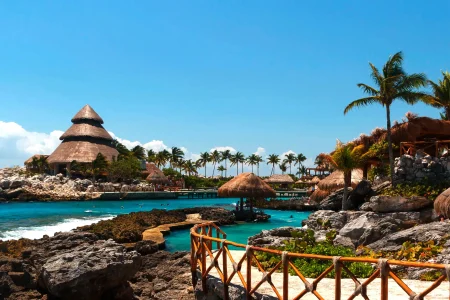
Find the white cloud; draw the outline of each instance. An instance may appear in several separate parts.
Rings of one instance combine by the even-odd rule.
[[[266,153],[266,152],[265,148],[261,147],[258,147],[256,151],[255,153],[254,151],[254,154],[264,157]]]
[[[59,137],[63,134],[63,131],[55,130],[49,133],[29,132],[20,125],[14,122],[6,122],[0,121],[0,167],[5,166],[22,165],[24,161],[34,154],[50,154],[60,143]]]
[[[293,150],[289,150],[285,152],[280,155],[279,156],[280,159],[285,159],[286,157],[286,155],[291,154],[291,153],[295,155],[296,155],[296,152],[292,151]]]
[[[210,150],[210,152],[212,152],[216,150],[220,152],[222,151],[229,150],[233,153],[237,152],[233,147],[229,146],[217,146],[219,147],[215,147]]]

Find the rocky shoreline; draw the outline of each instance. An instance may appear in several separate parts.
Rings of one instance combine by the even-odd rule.
[[[46,236],[36,240],[25,239],[6,241],[0,241],[0,299],[115,299],[119,300],[138,299],[194,299],[194,290],[191,285],[190,258],[188,252],[171,253],[160,250],[161,246],[151,240],[143,240],[143,230],[160,225],[186,221],[187,217],[195,214],[203,221],[213,220],[222,225],[234,223],[234,215],[230,211],[220,208],[202,207],[175,210],[171,211],[155,210],[121,215],[113,219],[78,228],[71,232],[56,233],[53,237]],[[197,292],[201,300],[201,290]]]
[[[103,193],[112,192],[125,194],[131,192],[151,192],[155,190],[153,184],[143,183],[138,180],[134,181],[129,184],[104,182],[94,182],[88,179],[72,179],[65,177],[61,174],[54,176],[43,174],[28,176],[24,168],[6,168],[0,170],[0,202],[15,201],[70,201],[99,200]]]

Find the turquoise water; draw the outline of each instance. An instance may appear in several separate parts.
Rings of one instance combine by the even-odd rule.
[[[222,207],[230,210],[235,209],[235,203],[239,200],[235,198],[220,198],[218,199],[200,199],[157,200],[97,201],[44,202],[4,203],[0,203],[0,239],[6,240],[8,239],[29,238],[33,239],[40,238],[44,235],[52,235],[56,232],[63,231],[68,231],[77,227],[90,224],[122,214],[139,211],[148,211],[154,209],[175,209],[202,206],[211,206]],[[254,235],[264,229],[269,229],[282,226],[301,226],[301,220],[307,217],[309,213],[301,212],[264,210],[273,217],[266,223],[253,223],[238,225],[224,226],[224,230],[228,235],[228,239],[245,244],[248,236]],[[169,251],[189,250],[189,230],[181,230],[172,232],[167,238],[167,247]],[[289,218],[292,214],[293,218]]]

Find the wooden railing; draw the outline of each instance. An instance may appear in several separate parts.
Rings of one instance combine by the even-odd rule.
[[[266,282],[270,285],[278,299],[300,299],[308,293],[312,293],[319,299],[325,299],[316,289],[317,284],[331,272],[335,271],[334,281],[335,281],[334,299],[341,299],[341,279],[342,271],[345,271],[355,284],[355,289],[353,293],[348,299],[354,299],[359,295],[368,300],[367,292],[367,286],[377,278],[381,277],[380,299],[388,300],[388,278],[392,278],[412,300],[421,300],[440,285],[444,281],[450,277],[450,269],[449,265],[370,258],[362,257],[334,257],[330,256],[294,253],[240,244],[226,240],[226,233],[213,223],[196,224],[190,231],[191,241],[191,263],[192,281],[194,288],[200,278],[203,291],[207,292],[207,278],[214,267],[223,285],[223,299],[228,300],[229,296],[228,289],[232,279],[237,275],[245,291],[247,299],[251,299],[260,286]],[[406,283],[393,272],[390,266],[399,266],[419,268],[429,268],[441,270],[443,274],[424,291],[416,293],[408,287]],[[312,282],[308,281],[291,260],[297,258],[304,258],[330,261],[330,266]],[[376,271],[362,283],[344,264],[352,262],[368,263],[376,265]],[[269,271],[264,269],[261,263],[254,255],[255,251],[269,253],[280,256],[281,260]],[[291,270],[304,283],[305,287],[299,294],[289,298],[289,274]],[[272,282],[271,276],[277,271],[281,271],[283,276],[282,292],[278,290]],[[252,265],[256,267],[263,275],[261,280],[252,287]],[[237,260],[234,259],[228,246],[245,249],[245,254]],[[241,270],[245,262],[246,272],[245,277]],[[232,272],[228,274],[229,263],[232,268]],[[221,259],[222,268],[218,265]]]

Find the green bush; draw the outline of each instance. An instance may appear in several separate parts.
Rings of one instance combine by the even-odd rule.
[[[410,197],[415,196],[423,196],[434,201],[436,198],[438,196],[448,188],[450,184],[446,181],[438,181],[424,180],[420,182],[406,183],[398,184],[394,187],[390,187],[382,192],[382,195]]]
[[[124,182],[139,178],[140,178],[141,174],[141,168],[139,160],[135,158],[131,157],[125,157],[125,158],[111,162],[107,170],[109,180],[113,182],[120,181],[124,181]]]
[[[320,255],[354,257],[355,255],[354,251],[347,247],[333,245],[333,240],[336,235],[334,231],[328,233],[325,241],[321,242],[316,242],[314,236],[314,231],[310,230],[304,231],[296,231],[292,232],[293,239],[286,241],[283,247],[274,248],[283,251],[287,251],[293,253],[316,254]],[[333,263],[329,260],[325,260],[304,258],[296,258],[291,261],[304,276],[313,278],[317,277],[327,269]],[[365,263],[344,263],[347,268],[358,278],[368,278],[375,270],[371,264]],[[263,252],[255,252],[255,256],[265,269],[271,269],[281,260],[281,256]],[[333,270],[326,276],[332,279],[335,275]],[[342,277],[349,278],[349,275],[344,271],[342,271]],[[290,272],[293,276],[295,274],[291,267]]]

